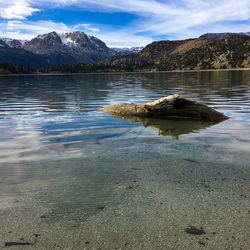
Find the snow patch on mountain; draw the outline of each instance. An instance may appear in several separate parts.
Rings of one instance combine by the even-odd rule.
[[[0,38],[0,40],[4,41],[9,47],[14,48],[23,48],[23,47],[27,41],[28,40],[20,40],[8,38]]]
[[[61,33],[59,34],[58,34],[63,44],[67,46],[72,46],[72,45],[76,46],[77,45],[76,42],[71,39],[71,38],[67,36],[67,33]]]

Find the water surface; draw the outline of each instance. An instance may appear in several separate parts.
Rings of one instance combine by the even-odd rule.
[[[26,249],[211,249],[248,249],[250,229],[250,166],[250,71],[131,74],[97,74],[54,76],[16,76],[0,77],[0,236],[1,249],[8,242],[26,242],[31,245],[17,246]],[[123,102],[143,103],[177,92],[183,97],[204,103],[227,115],[231,118],[218,124],[179,118],[159,119],[137,118],[119,119],[100,112],[100,108],[111,104]],[[197,235],[188,234],[185,229],[190,226],[202,228],[207,234]]]

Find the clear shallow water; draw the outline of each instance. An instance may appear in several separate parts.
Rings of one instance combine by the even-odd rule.
[[[33,245],[24,248],[49,249],[59,248],[72,249],[117,249],[197,249],[201,248],[214,249],[245,249],[249,246],[250,222],[250,199],[249,195],[250,157],[250,71],[226,71],[220,72],[166,73],[144,74],[109,74],[65,76],[20,76],[0,77],[0,213],[2,220],[0,228],[2,247],[7,242],[21,242],[21,238]],[[183,97],[202,102],[228,115],[230,119],[218,124],[182,119],[131,119],[121,120],[98,111],[101,107],[116,103],[125,102],[142,103],[178,92]],[[187,234],[184,229],[191,225],[198,228],[203,227],[207,234],[199,236]]]

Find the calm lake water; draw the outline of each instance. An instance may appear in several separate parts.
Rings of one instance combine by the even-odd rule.
[[[223,71],[216,72],[163,73],[62,75],[58,76],[0,76],[0,248],[21,249],[250,249],[250,71]],[[119,119],[98,111],[102,107],[115,103],[126,102],[142,103],[178,92],[183,97],[204,103],[227,115],[231,118],[218,124],[179,118],[153,119]],[[200,234],[189,234],[186,229],[194,226]]]

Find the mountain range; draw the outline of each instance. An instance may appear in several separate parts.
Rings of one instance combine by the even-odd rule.
[[[205,34],[198,38],[174,41],[160,41],[154,42],[148,45],[142,50],[135,55],[123,56],[115,56],[104,59],[101,63],[112,71],[162,71],[185,70],[214,69],[248,68],[250,68],[250,38],[249,33],[239,35],[234,33],[220,34]]]
[[[8,62],[15,64],[19,64],[36,68],[53,66],[66,63],[70,64],[83,63],[96,63],[108,57],[118,55],[125,55],[137,53],[142,47],[130,48],[108,48],[105,43],[99,39],[93,36],[87,35],[83,32],[78,31],[58,34],[54,31],[46,34],[39,35],[31,40],[21,40],[6,38],[0,38],[0,61]]]
[[[90,36],[80,31],[59,34],[54,31],[46,34],[40,35],[29,41],[6,38],[0,38],[0,62],[4,62],[31,67],[35,69],[52,67],[65,64],[72,65],[69,72],[82,72],[95,70],[100,71],[146,71],[177,70],[221,68],[229,68],[250,67],[250,32],[244,33],[208,33],[203,35],[198,38],[172,41],[167,40],[154,42],[145,47],[123,48],[110,48],[102,41],[94,36]],[[91,66],[78,66],[83,64],[87,64]]]

